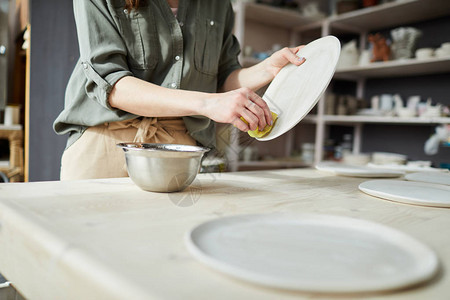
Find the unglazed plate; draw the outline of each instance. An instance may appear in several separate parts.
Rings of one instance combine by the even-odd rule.
[[[389,170],[385,169],[377,169],[365,166],[357,166],[340,163],[334,162],[323,162],[316,165],[317,170],[330,173],[334,175],[356,177],[370,177],[374,178],[389,177],[398,177],[403,175],[404,173],[400,171]]]
[[[308,44],[297,53],[297,56],[306,58],[305,62],[299,66],[292,64],[287,65],[281,70],[270,84],[263,97],[269,106],[270,110],[278,114],[278,119],[270,133],[263,137],[257,139],[261,141],[265,141],[273,139],[283,134],[292,128],[302,120],[314,106],[318,101],[330,82],[334,74],[340,53],[340,42],[335,36],[327,36],[316,40]]]
[[[396,171],[400,171],[405,173],[424,172],[448,172],[448,170],[447,169],[437,168],[425,166],[417,166],[411,165],[405,164],[407,165],[391,164],[380,164],[368,163],[367,166],[373,168],[378,168],[391,170]]]
[[[377,197],[393,201],[404,203],[424,206],[443,207],[450,207],[450,186],[421,182],[394,180],[372,180],[364,182],[359,185],[359,189],[365,193]]]
[[[450,185],[450,173],[436,172],[416,172],[418,173],[413,173],[405,175],[405,179],[412,181],[426,182],[431,183],[447,185]]]
[[[245,215],[220,218],[200,224],[187,233],[185,241],[189,252],[198,260],[213,269],[239,279],[269,287],[314,292],[337,293],[382,291],[402,288],[428,280],[436,273],[439,264],[435,253],[424,244],[401,232],[377,223],[345,217],[315,214],[286,215],[281,213],[267,215]]]

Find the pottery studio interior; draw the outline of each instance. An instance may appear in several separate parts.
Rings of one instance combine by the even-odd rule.
[[[123,161],[123,171],[128,181],[117,181],[131,195],[156,192],[155,200],[167,196],[172,207],[207,210],[205,195],[223,202],[216,214],[253,213],[252,209],[239,206],[238,199],[274,196],[276,187],[301,194],[302,178],[313,186],[313,178],[323,180],[320,192],[306,196],[308,204],[292,208],[317,213],[323,212],[368,219],[403,229],[438,220],[413,236],[427,245],[427,234],[439,226],[449,226],[450,181],[450,0],[234,0],[226,1],[162,0],[85,0],[63,1],[33,0],[0,0],[0,274],[0,299],[112,299],[122,299],[126,293],[140,299],[156,297],[167,299],[194,299],[196,284],[180,284],[180,292],[166,288],[161,274],[147,290],[138,279],[125,283],[124,292],[117,292],[121,273],[134,280],[134,270],[128,265],[109,264],[102,272],[109,272],[104,281],[82,287],[86,282],[79,278],[72,288],[69,282],[86,270],[61,271],[55,259],[43,262],[22,248],[7,229],[8,223],[26,230],[43,221],[35,235],[43,234],[47,213],[55,212],[62,220],[64,208],[45,202],[41,208],[24,203],[36,191],[42,199],[94,186],[97,179],[76,181],[74,185],[62,185],[61,159],[75,140],[92,127],[133,118],[143,120],[137,109],[125,111],[100,102],[99,86],[104,86],[103,97],[114,95],[110,77],[101,78],[99,70],[115,64],[113,60],[80,67],[82,44],[103,35],[99,24],[115,24],[115,39],[129,27],[137,34],[123,43],[122,66],[129,77],[147,76],[152,70],[133,66],[136,53],[169,49],[186,78],[215,82],[218,88],[207,91],[220,97],[245,85],[226,91],[217,83],[217,71],[225,62],[216,62],[215,76],[203,70],[204,57],[213,57],[208,47],[222,46],[221,58],[227,56],[237,64],[228,76],[241,68],[256,72],[276,58],[283,61],[270,80],[252,89],[272,113],[272,123],[266,120],[264,130],[249,128],[245,113],[227,122],[210,115],[182,114],[183,110],[167,114],[186,125],[186,133],[196,146],[172,145],[184,143],[164,142],[135,143],[138,138],[114,141],[121,147],[113,147]],[[228,266],[201,247],[207,238],[198,230],[188,244],[194,256],[211,268],[238,278],[236,282],[223,278],[207,278],[210,271],[201,270],[205,290],[235,299],[286,299],[308,297],[313,293],[357,293],[368,293],[376,299],[448,299],[450,258],[447,253],[438,264],[430,251],[431,267],[410,271],[411,277],[372,285],[353,277],[351,286],[328,277],[319,282],[310,278],[324,278],[319,269],[307,280],[289,281],[278,278],[254,276],[252,266]],[[160,165],[153,162],[147,171],[133,161],[134,153],[189,152],[196,160],[191,170],[178,174],[160,175],[171,168],[176,156]],[[311,199],[329,194],[331,201],[334,186],[338,203],[345,196],[367,200],[367,210],[356,212],[359,208],[344,210],[328,204],[314,206]],[[80,103],[71,106],[69,82],[79,75],[90,84],[75,87],[93,104],[84,106],[85,116],[70,115]],[[173,38],[180,32],[182,55],[177,55],[159,31],[166,21]],[[439,237],[430,235],[428,247],[439,253],[450,249],[449,234]],[[33,265],[28,274],[39,274],[38,266],[58,271],[48,271],[44,276],[53,287],[45,291],[46,284],[20,273],[29,269],[19,259]],[[191,44],[185,37],[201,31],[207,41],[200,47],[195,41],[191,65],[188,55]],[[214,140],[206,145],[194,131],[207,125]],[[167,83],[167,89],[201,90],[201,84],[185,84]],[[170,257],[181,265],[180,273],[190,270],[180,253]],[[164,70],[160,62],[168,53],[154,54],[154,70]],[[152,86],[165,85],[168,79],[149,75]],[[100,105],[104,116],[100,121],[87,118]],[[239,185],[239,176],[252,187],[262,186],[255,192]],[[156,189],[152,184],[168,176],[172,179]],[[290,198],[278,208],[284,212],[295,201]],[[157,46],[146,45],[146,35],[155,37]],[[89,27],[93,17],[102,15],[103,21]],[[97,228],[101,222],[93,220],[82,223]],[[188,191],[190,203],[185,206],[187,198],[174,196]],[[424,280],[432,280],[427,285],[409,290],[410,286],[423,284]],[[374,296],[370,292],[401,290]],[[76,261],[84,258],[73,254],[64,254]],[[95,260],[95,266],[110,262],[106,259]],[[261,203],[260,212],[273,212]],[[162,272],[167,275],[166,280],[184,280]],[[80,203],[90,215],[92,206]],[[401,266],[393,263],[393,272],[401,271]],[[62,131],[55,120],[70,128]],[[362,186],[365,180],[381,181]],[[297,63],[285,51],[302,61]],[[256,285],[240,284],[241,279]],[[237,276],[234,268],[244,268]],[[170,66],[165,72],[178,72]],[[344,189],[353,183],[354,191]],[[69,249],[73,242],[64,240]],[[106,48],[115,42],[105,41]],[[237,124],[247,126],[244,131]]]

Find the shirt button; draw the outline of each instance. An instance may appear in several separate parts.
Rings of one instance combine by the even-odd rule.
[[[215,23],[212,19],[210,22],[211,27],[212,25],[213,27]]]
[[[176,57],[175,55],[175,60],[178,61],[182,58],[181,57],[177,55]]]
[[[88,67],[87,63],[82,63],[84,69],[88,69]]]
[[[181,27],[185,26],[184,25],[184,24],[181,20],[179,23],[180,28]]]
[[[122,11],[126,14],[128,14],[128,10],[126,9],[125,9]]]
[[[177,84],[175,83],[171,83],[171,85],[169,85],[173,88],[176,88],[177,86]]]

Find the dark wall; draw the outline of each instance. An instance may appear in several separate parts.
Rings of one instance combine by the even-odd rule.
[[[31,37],[30,103],[29,162],[29,181],[59,180],[60,160],[65,145],[67,137],[56,135],[52,128],[52,123],[63,108],[65,88],[73,68],[79,55],[72,5],[72,1],[50,0],[33,0],[30,5]]]
[[[410,160],[427,160],[432,161],[434,165],[438,166],[442,163],[450,163],[450,148],[441,147],[437,155],[429,156],[425,154],[423,149],[425,142],[435,131],[436,125],[401,125],[379,124],[364,124],[363,131],[362,152],[373,152],[380,151],[406,154]],[[450,106],[450,73],[421,76],[404,76],[389,78],[368,79],[366,85],[364,98],[368,101],[373,95],[388,94],[400,94],[405,102],[409,96],[418,95],[425,101],[430,97],[434,106],[438,103]],[[421,30],[422,34],[417,43],[417,49],[426,47],[437,48],[444,42],[450,42],[450,16],[440,18],[412,24],[405,24],[404,26],[411,26]],[[355,82],[338,81],[333,87],[333,91],[338,94],[353,94],[357,91]],[[345,133],[353,133],[348,126],[332,126],[329,136],[339,142]],[[391,28],[379,31],[386,37],[390,37]],[[351,36],[346,39],[348,40],[355,37]]]

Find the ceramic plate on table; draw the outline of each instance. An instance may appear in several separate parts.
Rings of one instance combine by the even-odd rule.
[[[450,186],[421,182],[394,180],[372,180],[364,182],[359,185],[359,189],[365,193],[377,197],[393,201],[410,204],[426,206],[441,207],[450,207]]]
[[[346,176],[355,177],[370,177],[374,178],[389,177],[398,177],[403,175],[404,173],[400,171],[389,170],[385,169],[377,169],[365,166],[357,166],[340,163],[334,162],[323,162],[316,165],[316,169],[320,171],[328,172],[334,175]]]
[[[283,134],[292,128],[302,120],[318,101],[330,82],[334,74],[340,53],[340,42],[335,36],[327,36],[316,40],[308,44],[297,53],[297,56],[305,57],[306,61],[300,66],[289,64],[282,69],[270,84],[263,97],[272,111],[278,114],[278,118],[275,125],[269,134],[261,138],[256,138],[261,141],[265,141],[273,139]]]
[[[447,185],[450,185],[450,173],[430,172],[418,172],[416,173],[412,173],[405,175],[405,179],[412,181],[426,182],[431,183]]]
[[[245,215],[220,218],[200,224],[186,234],[186,243],[189,251],[197,260],[218,271],[239,279],[269,287],[312,292],[337,293],[385,291],[402,288],[428,280],[436,273],[439,264],[435,253],[425,245],[403,233],[380,224],[351,218],[316,214],[287,215],[283,214],[271,214],[267,215]]]
[[[437,168],[425,166],[406,165],[392,164],[379,164],[369,163],[367,166],[372,168],[393,170],[394,171],[399,171],[407,173],[418,172],[424,172],[422,171],[431,172],[448,172],[448,170],[446,169]]]

